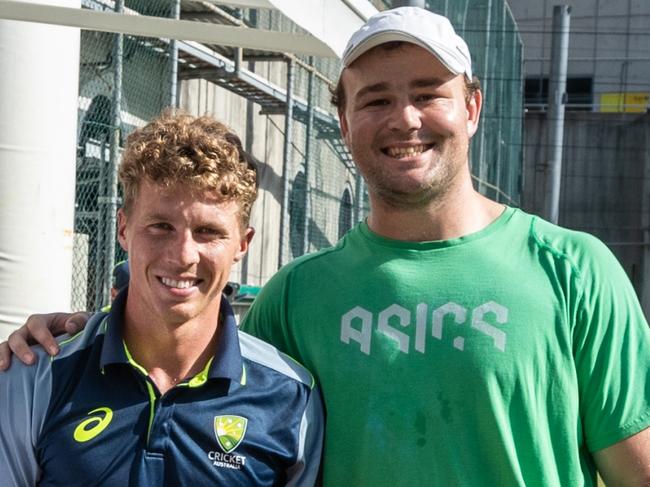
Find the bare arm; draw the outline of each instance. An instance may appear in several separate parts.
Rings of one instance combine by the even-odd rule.
[[[24,364],[33,364],[37,357],[29,348],[31,344],[39,344],[45,348],[50,355],[56,355],[60,350],[54,337],[65,333],[74,334],[83,329],[90,315],[86,313],[52,313],[50,314],[36,314],[29,317],[25,324],[9,335],[8,341],[0,343],[0,371],[8,370],[11,362],[12,351]]]
[[[598,469],[607,487],[650,487],[650,427],[646,429],[609,447],[598,451],[593,454]]]

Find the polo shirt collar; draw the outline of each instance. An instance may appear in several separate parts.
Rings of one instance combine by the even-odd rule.
[[[103,371],[107,364],[121,363],[128,363],[128,358],[123,344],[122,333],[122,325],[124,321],[124,314],[128,290],[128,285],[120,291],[111,305],[111,308],[105,319],[106,320],[106,330],[102,347],[100,364]]]
[[[226,378],[236,383],[242,383],[244,374],[243,363],[239,341],[237,323],[232,308],[225,297],[221,295],[220,312],[222,319],[218,329],[219,337],[214,356],[209,369],[208,378]],[[111,310],[106,317],[107,325],[104,340],[102,347],[100,365],[103,370],[107,364],[124,363],[129,363],[122,337],[122,328],[124,321],[124,313],[128,290],[128,286],[119,292],[112,304]]]
[[[241,382],[243,374],[243,363],[239,341],[237,322],[232,308],[226,298],[222,294],[220,306],[220,314],[222,318],[219,332],[219,338],[208,376],[210,378],[226,378],[230,379],[234,382]]]

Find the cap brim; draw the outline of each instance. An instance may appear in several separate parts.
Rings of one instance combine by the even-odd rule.
[[[447,47],[431,41],[427,43],[416,37],[402,31],[382,31],[368,37],[357,45],[347,53],[344,53],[342,60],[344,67],[349,67],[352,63],[369,50],[380,45],[390,42],[407,42],[421,47],[429,52],[437,59],[454,75],[465,74],[469,80],[472,76],[471,71],[467,72],[461,62],[453,63],[453,56]]]

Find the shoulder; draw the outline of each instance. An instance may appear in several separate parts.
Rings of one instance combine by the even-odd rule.
[[[547,273],[552,276],[565,291],[570,294],[569,299],[579,308],[582,318],[592,320],[597,316],[602,323],[610,317],[618,323],[624,323],[630,320],[636,321],[643,327],[647,327],[638,300],[637,295],[628,276],[617,258],[605,244],[593,235],[563,228],[545,221],[541,218],[533,217],[530,232],[530,238],[539,251],[539,261]]]
[[[283,266],[271,279],[285,277],[295,273],[304,272],[310,272],[316,267],[329,265],[331,261],[345,254],[350,248],[350,240],[353,238],[355,230],[353,229],[333,246],[322,249],[312,253],[306,254],[295,259]]]
[[[315,380],[311,373],[294,359],[288,355],[281,352],[273,346],[245,332],[240,330],[239,337],[242,357],[249,361],[271,370],[283,377],[286,380],[299,383],[311,389],[315,387]]]
[[[74,336],[63,335],[57,338],[60,349],[58,356],[50,357],[42,347],[38,345],[31,347],[37,358],[35,365],[26,365],[15,359],[10,369],[4,373],[0,373],[0,384],[6,384],[14,391],[14,397],[18,397],[18,390],[23,391],[24,395],[29,396],[40,393],[51,388],[52,370],[55,365],[72,357],[76,357],[79,350],[92,345],[101,327],[104,314],[100,313],[93,316],[84,329]]]
[[[105,312],[98,312],[91,316],[83,330],[72,336],[66,335],[62,336],[59,340],[60,352],[57,356],[53,357],[53,362],[62,361],[72,357],[82,350],[93,346],[96,340],[106,332],[107,320],[108,314]]]
[[[265,283],[253,304],[253,308],[259,307],[260,302],[275,302],[281,296],[283,296],[291,282],[300,276],[312,276],[325,267],[329,267],[339,265],[334,262],[338,254],[342,253],[347,246],[347,239],[352,230],[334,246],[301,256],[284,265]]]
[[[542,250],[551,254],[557,259],[565,261],[578,273],[585,275],[600,271],[609,272],[620,268],[618,261],[606,245],[596,237],[590,234],[561,227],[553,224],[535,216],[530,216],[530,231],[529,235],[534,244]]]
[[[528,215],[530,219],[530,236],[535,239],[539,245],[546,247],[550,250],[569,256],[577,258],[586,253],[608,251],[604,243],[594,236],[585,232],[573,230],[556,225],[536,216]]]
[[[27,365],[17,359],[14,359],[10,368],[4,372],[0,372],[0,389],[7,387],[13,394],[17,394],[17,389],[25,389],[25,391],[34,388],[37,382],[46,380],[50,372],[52,359],[41,346],[36,345],[31,347],[32,351],[36,356],[36,362],[32,365]],[[0,394],[0,401],[10,399],[11,394],[3,394]]]
[[[318,275],[320,271],[333,268],[340,269],[340,266],[351,258],[351,252],[354,252],[354,242],[358,240],[360,231],[358,226],[351,230],[337,242],[334,246],[325,248],[312,253],[303,255],[282,266],[267,282],[254,302],[269,299],[273,296],[277,296],[288,284],[302,276],[306,276],[311,280],[314,275]]]

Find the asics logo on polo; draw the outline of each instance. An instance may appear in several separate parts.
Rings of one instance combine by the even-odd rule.
[[[95,415],[81,422],[74,431],[73,437],[78,443],[83,443],[91,440],[105,430],[112,420],[113,416],[113,411],[107,407],[100,407],[89,412],[88,415]]]

